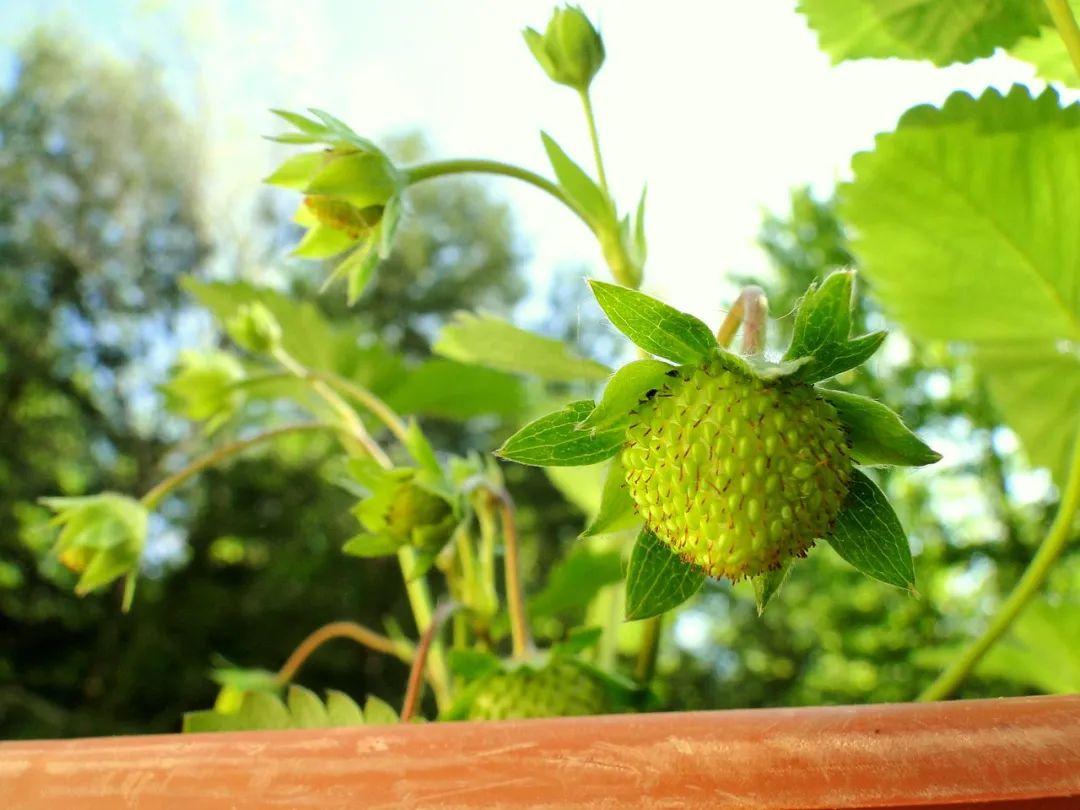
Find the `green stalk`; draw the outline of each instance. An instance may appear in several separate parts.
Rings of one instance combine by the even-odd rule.
[[[478,159],[454,159],[427,163],[404,170],[406,184],[411,185],[426,180],[449,175],[474,173],[498,175],[513,178],[530,184],[544,191],[559,201],[568,208],[592,231],[593,227],[584,214],[573,201],[569,199],[555,183],[534,172],[515,165],[492,160]]]
[[[982,634],[918,697],[921,702],[945,699],[959,686],[984,655],[1007,630],[1029,601],[1038,591],[1072,534],[1075,517],[1080,508],[1080,433],[1078,433],[1066,483],[1056,515],[1045,537],[1021,578]]]
[[[1078,75],[1080,75],[1080,29],[1070,7],[1068,0],[1045,0],[1048,9],[1054,24],[1063,42]]]
[[[599,185],[604,194],[610,198],[610,194],[602,158],[598,133],[591,97],[587,89],[580,91],[580,96],[583,104],[595,161]]]

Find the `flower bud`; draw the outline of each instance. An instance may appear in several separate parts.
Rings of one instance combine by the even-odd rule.
[[[260,354],[270,353],[279,346],[283,334],[280,325],[271,311],[262,302],[254,302],[241,305],[235,314],[228,320],[226,327],[228,334],[237,345],[253,353]]]
[[[244,377],[244,369],[238,360],[231,355],[220,351],[201,352],[183,351],[180,355],[179,362],[171,380],[161,387],[168,409],[194,421],[216,423],[228,418],[242,402],[242,396],[236,386]]]
[[[585,92],[604,61],[605,51],[602,38],[581,9],[572,5],[555,10],[543,35],[529,27],[523,33],[526,43],[547,74],[556,82]]]
[[[308,195],[304,199],[304,205],[321,224],[347,234],[350,238],[355,240],[367,235],[378,225],[383,217],[384,205],[373,205],[361,208],[343,200],[328,197]]]

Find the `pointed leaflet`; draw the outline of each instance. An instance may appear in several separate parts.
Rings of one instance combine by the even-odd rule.
[[[581,536],[585,537],[610,533],[630,528],[640,521],[625,482],[625,472],[620,456],[616,455],[611,461],[603,488],[600,505],[596,516]]]
[[[598,362],[579,356],[564,342],[525,331],[492,315],[457,312],[450,323],[443,327],[432,350],[443,357],[508,372],[530,374],[552,381],[601,380],[610,373],[610,369]]]
[[[657,390],[670,380],[666,375],[675,370],[672,365],[653,359],[642,359],[628,363],[615,372],[605,388],[600,403],[579,426],[580,429],[592,431],[606,429],[623,424],[629,419],[630,412],[634,409],[650,390]]]
[[[1053,90],[1032,98],[1025,88],[1014,88],[1006,97],[989,90],[976,100],[963,92],[952,95],[941,109],[917,107],[905,114],[895,132],[877,137],[875,149],[853,158],[854,181],[840,188],[841,216],[854,232],[852,247],[884,308],[916,338],[966,343],[1006,423],[1018,434],[1032,462],[1050,469],[1059,485],[1064,484],[1069,451],[1075,440],[1080,408],[1080,245],[1080,205],[1075,178],[1080,176],[1080,105],[1061,106]]]
[[[699,591],[705,579],[704,572],[683,560],[647,529],[643,529],[632,551],[626,580],[626,620],[637,620],[659,615],[683,603]]]
[[[791,567],[791,559],[783,562],[780,567],[752,578],[753,588],[758,616],[762,616],[770,601],[774,598],[788,578]]]
[[[617,452],[623,441],[625,431],[622,426],[593,433],[576,429],[577,425],[596,407],[590,399],[569,404],[561,410],[536,420],[524,427],[508,439],[496,453],[499,457],[520,463],[537,466],[576,466],[593,464],[611,457]]]
[[[611,205],[603,192],[584,170],[568,157],[555,141],[542,131],[544,147],[560,185],[570,198],[582,211],[593,224],[612,219]]]
[[[331,196],[348,202],[360,209],[376,205],[385,205],[398,189],[392,166],[380,155],[361,152],[332,158],[316,173],[312,176],[304,190],[305,194]]]
[[[849,491],[832,531],[826,539],[839,556],[866,575],[891,585],[914,591],[914,567],[905,532],[886,497],[876,485],[860,470],[852,468]]]
[[[929,447],[905,426],[898,415],[882,404],[869,398],[830,389],[819,389],[820,395],[835,408],[851,445],[851,455],[858,464],[869,465],[920,466],[935,463],[941,459],[941,455]]]
[[[821,49],[830,55],[834,63],[850,59],[899,57],[905,59],[927,59],[939,66],[991,56],[997,47],[1008,48],[1022,36],[1035,34],[1046,17],[1042,3],[1029,0],[801,0],[799,8],[818,35]]]
[[[885,332],[878,332],[850,339],[854,273],[849,270],[831,273],[820,285],[813,284],[799,303],[791,343],[784,357],[785,361],[812,358],[793,374],[796,378],[809,383],[821,381],[861,364],[877,351],[885,337]]]
[[[706,324],[691,315],[683,313],[643,293],[613,284],[591,280],[590,285],[599,304],[613,325],[642,349],[680,364],[697,364],[717,351],[718,345],[712,332]]]

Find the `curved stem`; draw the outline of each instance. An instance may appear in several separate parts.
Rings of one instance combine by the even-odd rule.
[[[587,89],[580,92],[581,99],[583,104],[595,161],[600,188],[606,196],[610,197],[606,175],[602,159],[599,139],[591,97]]]
[[[153,509],[163,497],[195,475],[255,446],[274,440],[282,436],[295,433],[317,431],[341,432],[341,426],[320,422],[289,425],[267,431],[250,438],[231,442],[193,461],[182,469],[159,482],[141,497],[141,503],[149,509]]]
[[[1037,592],[1072,534],[1075,516],[1080,509],[1080,433],[1078,433],[1066,483],[1056,515],[1045,537],[1021,578],[980,637],[969,646],[917,699],[924,701],[940,700],[950,695],[968,675],[983,656],[1006,631],[1028,602]]]
[[[509,177],[528,183],[544,191],[558,200],[568,208],[593,231],[593,226],[581,210],[563,192],[555,183],[540,175],[518,166],[497,161],[481,159],[455,159],[426,163],[404,170],[407,184],[411,185],[425,180],[448,175],[476,173],[497,175]]]
[[[347,379],[331,373],[311,370],[308,374],[314,378],[323,381],[341,392],[361,405],[384,424],[389,431],[403,444],[407,446],[409,442],[408,427],[402,418],[388,405],[380,398],[369,390]]]
[[[1070,7],[1069,0],[1046,0],[1046,5],[1056,28],[1063,42],[1078,75],[1080,75],[1080,29]]]
[[[527,657],[533,650],[531,635],[529,630],[523,588],[520,575],[519,550],[519,543],[513,502],[508,492],[500,490],[491,492],[491,496],[499,503],[504,546],[504,573],[506,588],[507,608],[510,620],[513,654],[515,658],[522,659]]]
[[[430,653],[434,651],[433,646],[435,639],[446,620],[458,607],[454,602],[446,602],[439,605],[422,637],[412,664],[403,703],[400,719],[402,723],[410,722],[414,714],[420,698],[425,668]]]
[[[276,677],[279,684],[283,685],[291,681],[309,657],[326,642],[339,638],[347,638],[376,651],[391,655],[406,663],[412,663],[416,657],[412,645],[404,642],[397,642],[358,623],[349,621],[339,621],[327,624],[310,633],[294,650],[279,670]]]
[[[718,330],[716,335],[718,343],[723,347],[729,347],[739,328],[744,322],[742,353],[746,355],[758,354],[763,349],[765,340],[766,320],[768,308],[767,299],[762,289],[754,285],[743,288]]]

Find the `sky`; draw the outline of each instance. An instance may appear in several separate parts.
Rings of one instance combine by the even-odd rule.
[[[728,273],[759,274],[767,265],[753,240],[764,210],[784,210],[789,188],[808,183],[825,193],[846,174],[852,153],[872,147],[875,133],[891,129],[902,112],[916,103],[939,103],[956,88],[975,92],[1019,82],[1041,89],[1029,67],[1004,55],[944,70],[923,62],[863,61],[830,66],[791,0],[751,2],[584,0],[582,4],[604,34],[608,58],[592,89],[608,176],[623,211],[635,204],[644,184],[648,185],[647,228],[650,248],[645,287],[715,326],[732,297]],[[376,137],[418,129],[428,134],[436,157],[489,157],[548,172],[538,132],[545,129],[585,166],[591,155],[579,102],[574,93],[547,80],[519,36],[524,25],[543,28],[552,7],[550,0],[325,0],[240,0],[177,2],[134,0],[7,0],[0,4],[0,49],[11,47],[27,30],[40,23],[60,24],[120,57],[147,54],[161,63],[167,87],[196,120],[204,140],[207,216],[224,239],[243,234],[262,178],[289,150],[258,138],[277,129],[268,108],[323,107],[364,134]],[[540,290],[554,268],[569,264],[605,274],[593,237],[559,205],[531,187],[495,178],[493,188],[512,203],[530,256],[529,271]]]

